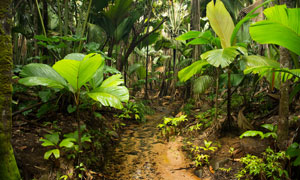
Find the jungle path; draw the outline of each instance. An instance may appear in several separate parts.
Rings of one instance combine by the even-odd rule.
[[[190,166],[191,162],[185,157],[181,147],[182,147],[181,138],[177,138],[173,141],[167,142],[160,137],[157,125],[162,122],[163,117],[170,116],[173,108],[160,106],[155,108],[156,112],[155,114],[147,116],[147,122],[143,124],[129,126],[122,135],[120,142],[114,153],[113,158],[107,167],[108,171],[111,172],[110,177],[111,179],[120,180],[135,180],[139,179],[150,180],[197,180],[201,179],[194,175]]]

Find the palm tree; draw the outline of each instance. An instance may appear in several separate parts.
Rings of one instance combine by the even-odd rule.
[[[1,179],[8,179],[17,180],[21,179],[17,165],[15,159],[12,146],[10,141],[11,137],[12,114],[11,113],[12,91],[11,78],[12,60],[12,56],[11,29],[11,21],[10,10],[11,0],[5,0],[1,2],[0,9],[1,9],[0,18],[0,51],[1,55],[0,60],[0,120],[0,174]]]

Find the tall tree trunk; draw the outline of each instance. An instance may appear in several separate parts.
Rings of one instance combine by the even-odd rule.
[[[279,112],[278,131],[278,145],[279,149],[284,150],[287,148],[288,132],[289,126],[288,122],[289,110],[289,81],[285,81],[287,82],[281,82],[280,87],[280,97]],[[289,52],[286,48],[282,47],[280,47],[280,64],[281,68],[289,68],[289,64],[290,58]],[[284,73],[280,74],[283,75],[283,74]]]
[[[65,1],[64,4],[64,29],[63,27],[64,31],[64,36],[67,36],[69,31],[69,25],[68,27],[69,23],[69,0],[63,0]],[[64,56],[69,53],[69,46],[68,48],[69,42],[65,41],[65,44],[68,46],[64,48]]]
[[[200,30],[200,19],[201,15],[200,8],[201,0],[192,0],[191,9],[191,30],[201,31]],[[201,49],[199,45],[195,45],[197,46],[193,46],[192,57],[194,61],[199,59],[200,55],[200,51]],[[191,97],[192,89],[191,91],[192,85],[190,81],[189,81],[186,87],[186,97],[187,99]]]
[[[228,69],[228,78],[227,87],[228,85],[227,90],[227,120],[225,125],[228,131],[229,130],[230,130],[232,126],[231,117],[231,71],[229,67]]]
[[[280,97],[279,112],[278,131],[277,130],[278,136],[278,146],[280,150],[285,150],[287,147],[289,124],[288,125],[289,107],[289,81],[285,81],[287,82],[281,82],[280,87]],[[286,48],[282,47],[280,47],[280,67],[283,68],[289,68],[290,64],[290,56],[289,52]],[[280,3],[285,5],[286,3],[287,7],[291,7],[292,1],[294,0],[281,0]]]
[[[201,0],[192,0],[191,13],[191,30],[201,31],[200,30],[200,15],[201,17],[200,10],[200,6]],[[197,46],[193,46],[193,58],[194,60],[198,60],[200,56],[200,50],[201,50],[199,45],[195,45]]]
[[[12,55],[11,28],[12,22],[10,9],[11,0],[2,0],[0,4],[0,55],[1,53],[0,60],[0,163],[0,175],[1,179],[13,180],[17,180],[21,179],[17,165],[15,159],[12,146],[10,141],[11,139],[12,115],[11,109],[12,95],[11,73],[12,67]]]

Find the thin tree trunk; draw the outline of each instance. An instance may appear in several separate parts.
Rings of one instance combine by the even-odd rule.
[[[219,88],[219,68],[217,68],[216,71],[216,92],[215,107],[215,123],[218,123],[218,102]]]
[[[280,97],[279,112],[278,129],[277,134],[278,132],[278,147],[280,150],[284,150],[287,148],[288,144],[288,139],[289,125],[288,121],[289,111],[289,81],[285,81],[287,82],[281,82],[280,87]],[[280,67],[283,68],[289,68],[290,64],[290,56],[289,52],[286,48],[282,47],[280,47]],[[286,3],[287,7],[291,7],[292,3],[293,0],[281,0],[280,3],[285,5]],[[282,77],[283,73],[281,73]]]
[[[201,31],[200,30],[200,19],[201,15],[200,8],[201,0],[192,0],[191,17],[191,30]],[[199,59],[201,53],[201,49],[199,45],[195,45],[197,46],[193,46],[193,58],[194,60],[198,60],[198,57]]]
[[[60,36],[63,36],[62,21],[62,17],[61,12],[62,14],[61,9],[61,0],[57,0],[58,13],[59,27],[59,32]]]
[[[145,92],[144,99],[148,99],[148,71],[149,55],[149,47],[148,42],[149,44],[149,39],[147,39],[146,55],[146,70],[145,85]],[[150,11],[148,15],[148,19],[147,26],[146,34],[150,33],[149,32],[150,21],[149,20],[151,16],[152,8],[153,0],[151,2],[151,6]]]
[[[278,146],[280,150],[285,150],[287,147],[288,134],[289,126],[288,122],[289,110],[289,81],[285,81],[287,82],[281,82],[280,87],[280,97],[279,112],[278,131]],[[289,64],[290,58],[289,52],[286,48],[280,47],[280,64],[281,68],[289,68]],[[281,76],[285,74],[281,73]]]
[[[108,56],[108,57],[112,58],[112,54],[113,52],[114,42],[112,38],[109,43]],[[107,65],[110,66],[112,66],[112,61],[107,61]]]
[[[149,56],[149,47],[148,43],[149,41],[147,40],[146,55],[146,71],[145,86],[145,94],[144,99],[148,99],[148,70]],[[149,27],[148,25],[147,29],[147,33],[148,33]]]
[[[63,0],[65,1],[64,4],[64,36],[67,36],[68,35],[69,27],[68,28],[69,20],[69,0]],[[68,43],[69,42],[65,41],[65,44],[68,46],[64,48],[64,55],[68,54],[69,52]]]
[[[34,5],[34,3],[32,7],[33,11],[32,9],[33,15],[34,31],[34,35],[39,35],[38,24],[38,15],[39,17],[38,13],[37,6]],[[34,39],[34,56],[38,56],[39,55],[39,51],[38,44],[37,45],[38,40],[36,39]],[[38,60],[33,61],[37,63]]]
[[[227,94],[227,125],[226,123],[225,127],[226,125],[229,130],[231,127],[231,123],[232,125],[231,120],[231,73],[229,68],[228,70],[228,82],[227,82],[228,84],[227,91],[228,89]]]
[[[14,180],[20,180],[21,178],[19,172],[14,155],[13,149],[10,140],[11,140],[12,116],[11,101],[12,103],[12,86],[11,81],[12,59],[12,55],[11,28],[12,22],[10,9],[11,0],[2,0],[0,4],[0,55],[1,53],[0,62],[0,163],[0,175],[1,179]]]
[[[201,31],[200,30],[200,19],[201,15],[200,8],[201,0],[192,0],[191,9],[191,30]],[[194,61],[198,60],[200,56],[200,52],[201,48],[200,45],[198,45],[191,47],[193,48],[192,55],[193,61]],[[188,83],[186,87],[186,93],[187,91],[186,97],[188,98],[192,97],[192,86],[191,81],[188,81]]]

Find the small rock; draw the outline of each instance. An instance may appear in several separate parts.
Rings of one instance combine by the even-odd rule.
[[[218,170],[220,167],[224,167],[225,164],[229,162],[230,159],[228,158],[224,158],[222,159],[216,159],[211,161],[211,166],[212,166],[214,170]]]
[[[195,175],[200,178],[203,176],[203,170],[201,169],[196,169],[194,172]]]

